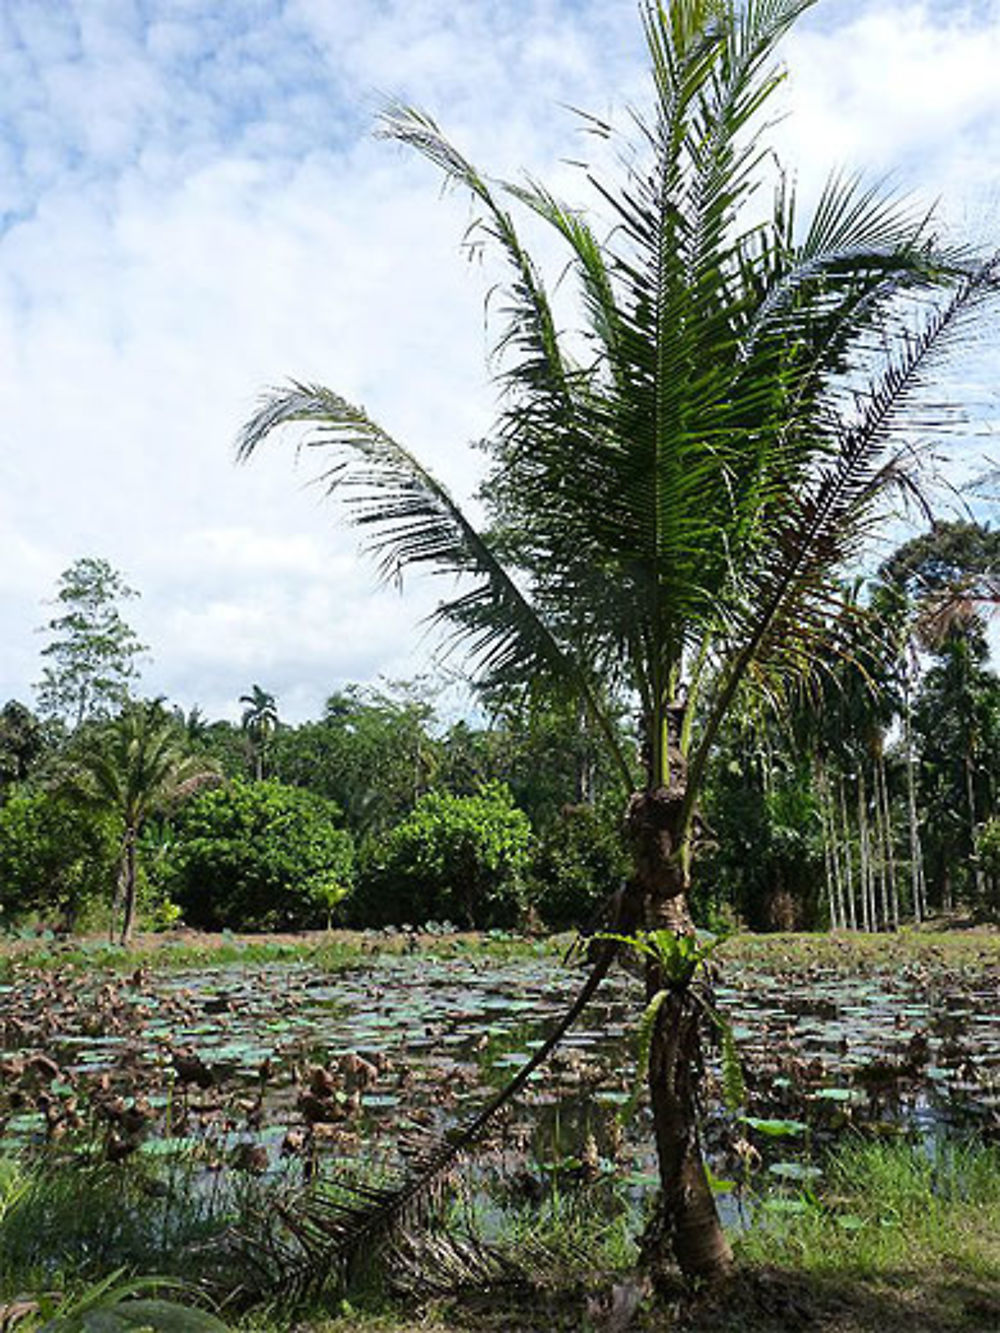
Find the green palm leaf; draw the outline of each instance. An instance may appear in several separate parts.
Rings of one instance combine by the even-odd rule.
[[[305,446],[328,449],[334,460],[318,478],[328,491],[340,495],[351,523],[374,530],[367,547],[376,556],[383,578],[398,580],[407,566],[426,564],[475,579],[473,586],[439,607],[434,619],[452,621],[486,674],[498,676],[538,672],[573,683],[613,750],[626,785],[631,779],[628,762],[619,747],[611,719],[569,646],[561,641],[494,552],[489,541],[475,529],[445,488],[400,445],[359,409],[322,387],[295,384],[271,395],[244,428],[238,442],[238,456],[245,460],[276,427],[306,422],[315,429]]]

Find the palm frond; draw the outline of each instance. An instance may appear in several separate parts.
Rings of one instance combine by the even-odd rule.
[[[376,134],[402,143],[422,154],[443,172],[448,182],[466,187],[485,209],[485,217],[472,227],[498,243],[514,271],[514,282],[507,295],[507,325],[496,346],[498,356],[510,347],[521,355],[517,375],[536,391],[561,395],[571,371],[564,357],[547,293],[533,260],[521,242],[511,215],[502,207],[490,183],[443,135],[434,120],[421,110],[398,103],[391,103],[380,117]]]
[[[838,620],[824,614],[836,593],[833,583],[837,573],[870,533],[890,489],[915,488],[914,470],[917,454],[911,443],[890,452],[887,445],[914,407],[943,355],[974,326],[986,306],[1000,296],[1000,259],[996,257],[965,278],[919,330],[907,333],[863,394],[857,394],[858,418],[849,424],[830,422],[830,441],[814,451],[814,465],[798,488],[791,492],[769,538],[762,563],[740,574],[740,596],[734,599],[726,626],[729,648],[720,688],[691,768],[691,783],[697,787],[718,727],[737,689],[752,669],[761,670],[774,660],[786,673],[796,660],[804,671],[823,658],[823,647],[832,648]]]
[[[598,957],[570,1007],[549,1033],[543,1044],[482,1110],[464,1126],[414,1151],[404,1178],[384,1184],[337,1182],[331,1191],[316,1190],[280,1210],[282,1229],[269,1227],[264,1236],[239,1236],[234,1239],[244,1262],[258,1273],[259,1295],[283,1293],[296,1302],[328,1289],[343,1289],[358,1272],[401,1249],[415,1249],[414,1234],[435,1207],[460,1156],[474,1146],[502,1110],[519,1094],[531,1076],[548,1058],[589,1003],[610,968],[619,948],[613,939],[601,939]],[[625,901],[618,908],[617,923],[627,930],[634,924]]]
[[[357,526],[375,530],[366,547],[376,558],[382,578],[398,580],[405,568],[420,564],[475,579],[474,585],[438,607],[433,619],[453,622],[468,649],[487,675],[539,672],[572,682],[612,749],[624,781],[630,782],[629,764],[614,736],[613,724],[570,646],[561,641],[497,556],[488,540],[477,531],[445,488],[408,452],[362,411],[324,387],[294,384],[270,395],[238,436],[238,458],[245,461],[278,426],[305,422],[315,429],[303,447],[328,449],[334,460],[317,478],[329,492],[342,498],[348,519]]]

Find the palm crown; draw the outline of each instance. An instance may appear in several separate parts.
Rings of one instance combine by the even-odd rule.
[[[636,692],[644,719],[652,787],[668,778],[667,715],[685,685],[692,703],[705,668],[721,669],[690,774],[692,798],[719,720],[747,675],[802,670],[831,629],[832,574],[850,552],[890,483],[905,480],[910,453],[890,449],[893,430],[912,406],[930,365],[994,289],[995,269],[937,251],[925,220],[903,204],[841,177],[830,180],[807,227],[797,229],[793,193],[779,177],[771,216],[746,218],[767,150],[752,123],[780,80],[770,63],[775,42],[811,0],[754,0],[742,7],[706,0],[643,7],[656,91],[653,115],[639,124],[641,147],[619,188],[594,182],[616,221],[609,241],[537,184],[494,184],[472,167],[425,114],[397,105],[384,114],[379,132],[416,148],[479,201],[482,229],[507,257],[513,273],[499,339],[505,404],[492,444],[493,470],[484,491],[496,524],[491,534],[476,532],[442,486],[365,413],[322,387],[298,385],[270,396],[240,436],[244,458],[279,424],[305,420],[334,455],[327,481],[346,499],[352,520],[368,529],[385,575],[424,562],[469,574],[472,580],[437,612],[466,638],[488,678],[556,678],[582,693],[611,745],[617,746],[592,681],[602,678]],[[520,240],[509,206],[512,200],[541,218],[563,237],[579,287],[584,337],[561,334],[542,277]],[[901,304],[908,295],[938,296],[919,324],[908,320]],[[624,781],[630,782],[628,759],[618,752]]]

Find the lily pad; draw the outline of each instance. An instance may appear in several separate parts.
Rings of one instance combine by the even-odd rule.
[[[750,1128],[766,1136],[775,1138],[795,1136],[807,1132],[809,1127],[805,1122],[792,1119],[770,1118],[763,1118],[744,1116],[739,1119]]]
[[[780,1161],[771,1164],[768,1168],[769,1173],[783,1180],[800,1181],[812,1180],[822,1176],[822,1169],[812,1165],[794,1161]]]

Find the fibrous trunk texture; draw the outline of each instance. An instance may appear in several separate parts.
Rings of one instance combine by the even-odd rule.
[[[704,1165],[699,1134],[697,1092],[702,1069],[700,1007],[689,985],[664,978],[658,965],[649,962],[646,973],[647,1001],[665,988],[669,998],[660,1006],[652,1037],[649,1061],[649,1083],[661,1184],[662,1210],[659,1249],[669,1246],[685,1277],[717,1280],[728,1273],[733,1257],[720,1223]],[[687,902],[687,870],[680,852],[683,782],[675,780],[671,786],[634,794],[628,809],[627,826],[635,864],[636,886],[643,905],[644,925],[649,930],[667,929],[678,935],[694,932]],[[666,1255],[646,1252],[656,1274]]]

